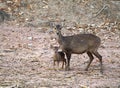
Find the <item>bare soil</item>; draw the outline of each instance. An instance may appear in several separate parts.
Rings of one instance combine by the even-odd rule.
[[[103,56],[103,61],[104,71],[103,75],[99,72],[100,70],[99,61],[95,56],[95,58],[90,67],[88,71],[84,71],[85,67],[87,66],[87,62],[89,59],[87,55],[86,54],[78,55],[72,55],[71,62],[71,69],[70,71],[66,71],[59,66],[59,67],[55,66],[54,68],[53,63],[52,56],[53,52],[51,48],[50,47],[51,43],[53,45],[58,45],[57,42],[54,37],[55,37],[55,33],[54,33],[50,31],[41,31],[41,28],[32,28],[13,26],[4,25],[0,25],[0,88],[120,88],[120,41],[119,36],[117,33],[111,32],[107,30],[102,29],[95,35],[97,35],[101,38],[102,42],[101,46],[99,49],[100,54]],[[49,30],[49,27],[45,29]]]

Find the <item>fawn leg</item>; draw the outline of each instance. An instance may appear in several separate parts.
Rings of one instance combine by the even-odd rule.
[[[55,66],[55,61],[53,61],[53,65]]]
[[[64,61],[62,61],[62,70],[64,66]]]
[[[59,68],[59,61],[57,61],[57,65]]]

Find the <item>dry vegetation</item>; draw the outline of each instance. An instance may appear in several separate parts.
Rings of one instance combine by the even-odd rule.
[[[5,21],[0,24],[0,88],[119,88],[120,86],[120,9],[119,4],[120,6],[120,1],[118,0],[60,0],[0,0],[0,10],[3,10],[10,14],[10,21]],[[71,60],[71,71],[66,71],[57,67],[53,67],[52,55],[54,53],[50,47],[52,45],[58,45],[55,34],[52,29],[54,22],[55,24],[59,23],[63,25],[64,27],[62,31],[63,35],[71,35],[79,33],[92,33],[100,37],[102,41],[99,51],[103,58],[104,73],[102,76],[99,72],[99,61],[96,57],[91,65],[89,70],[87,72],[83,70],[87,66],[88,57],[86,54],[80,55],[72,55]]]

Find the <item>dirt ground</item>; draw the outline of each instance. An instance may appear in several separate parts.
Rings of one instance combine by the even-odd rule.
[[[95,35],[97,35],[101,38],[102,42],[101,46],[99,49],[100,54],[103,56],[103,60],[104,72],[102,76],[99,71],[100,67],[99,65],[99,61],[95,56],[95,58],[90,67],[88,71],[84,71],[84,70],[87,65],[87,63],[86,63],[89,59],[87,55],[86,54],[78,55],[72,55],[70,67],[71,67],[71,71],[66,71],[56,66],[54,68],[52,58],[53,52],[51,48],[50,47],[51,43],[53,45],[58,45],[54,37],[55,37],[55,33],[52,32],[48,30],[49,31],[41,31],[41,28],[20,27],[16,26],[0,25],[0,88],[120,88],[120,41],[119,36],[117,33],[111,32],[107,30],[102,29]]]

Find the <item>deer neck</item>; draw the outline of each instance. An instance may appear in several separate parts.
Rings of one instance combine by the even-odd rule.
[[[61,44],[62,44],[64,37],[61,33],[60,31],[57,35],[58,35],[58,43]]]

